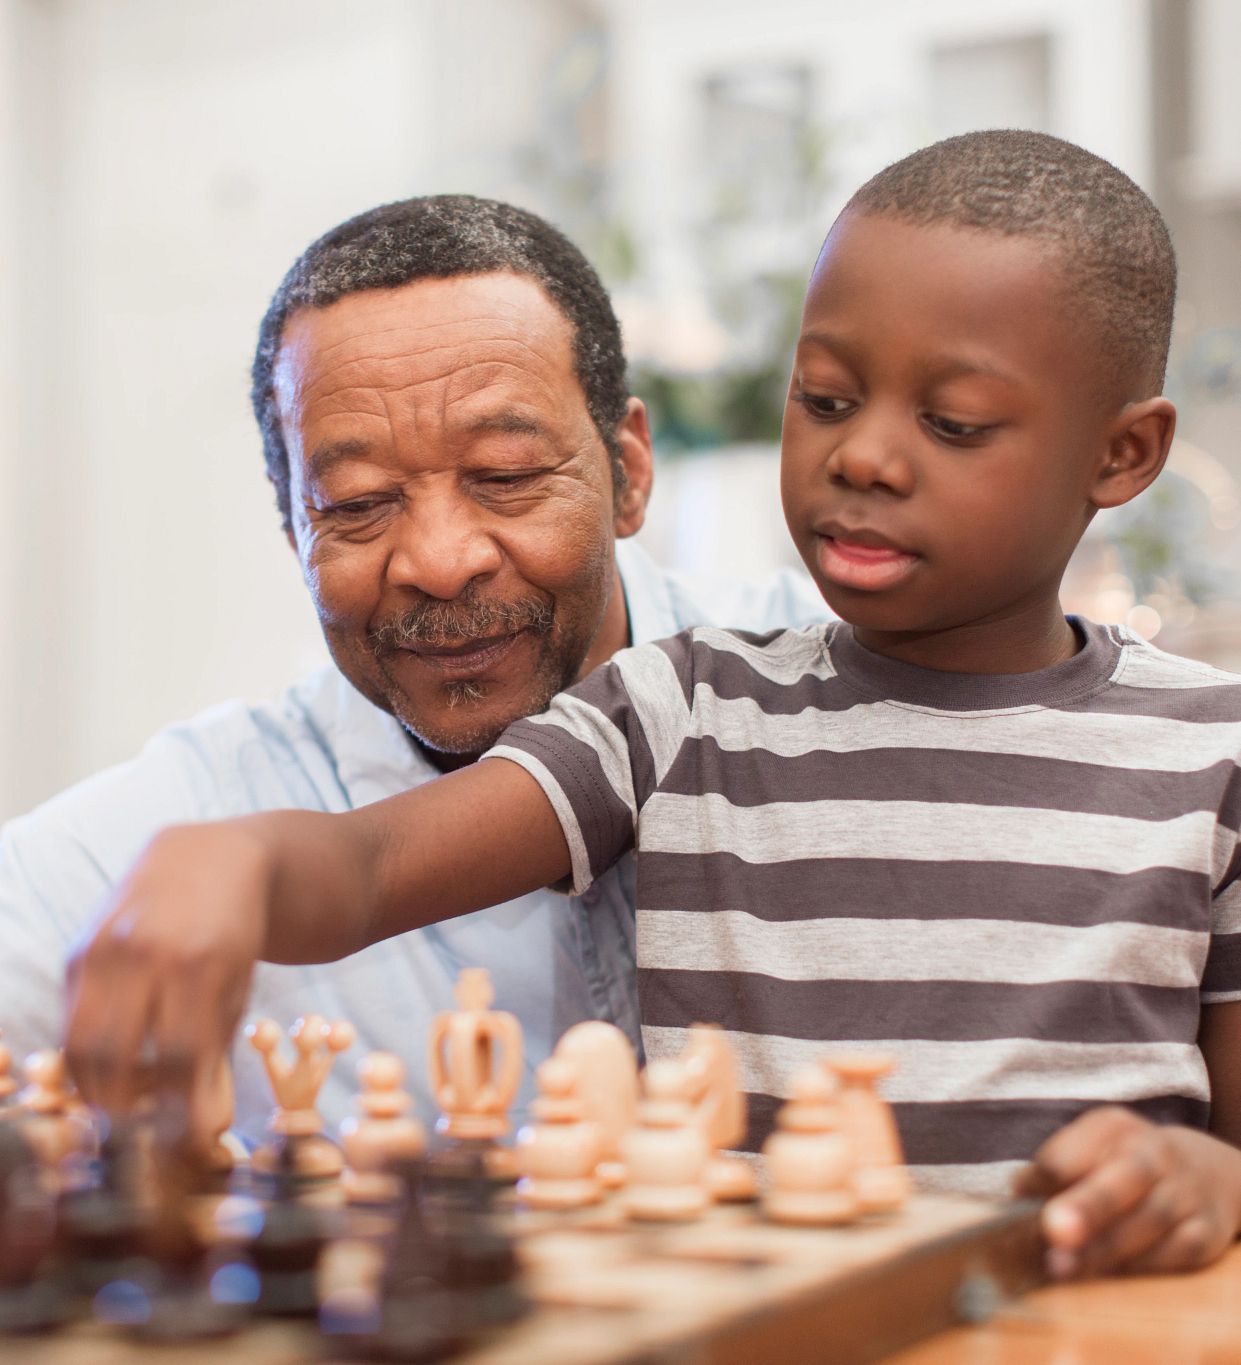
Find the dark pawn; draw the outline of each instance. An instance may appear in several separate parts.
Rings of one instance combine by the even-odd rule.
[[[148,1273],[145,1312],[136,1314],[130,1326],[134,1335],[143,1340],[164,1343],[193,1341],[223,1336],[239,1330],[248,1317],[248,1309],[257,1291],[257,1274],[241,1254],[223,1247],[209,1248],[191,1214],[193,1197],[203,1186],[203,1162],[186,1142],[172,1141],[157,1151],[154,1174],[157,1197],[145,1243]]]
[[[322,1212],[298,1199],[306,1184],[297,1174],[296,1139],[289,1139],[280,1148],[279,1163],[271,1178],[271,1201],[265,1211],[261,1229],[246,1248],[260,1279],[256,1311],[284,1316],[313,1316],[318,1310],[317,1273],[320,1254],[328,1238],[327,1221]]]
[[[91,1298],[109,1283],[127,1281],[140,1271],[154,1210],[142,1193],[150,1176],[137,1126],[117,1123],[102,1138],[94,1179],[83,1188],[68,1190],[60,1196],[60,1240],[74,1292]]]
[[[70,1316],[70,1300],[53,1260],[56,1231],[55,1201],[43,1186],[38,1160],[14,1123],[0,1121],[0,1333],[30,1333],[61,1326]]]

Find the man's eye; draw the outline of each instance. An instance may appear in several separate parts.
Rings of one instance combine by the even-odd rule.
[[[953,441],[968,441],[985,435],[991,428],[986,425],[967,424],[934,414],[927,414],[923,420],[933,433],[945,439]]]
[[[537,477],[537,471],[524,471],[520,472],[498,473],[484,475],[480,482],[489,487],[502,489],[519,487],[530,482]]]
[[[794,401],[799,403],[815,418],[827,420],[841,417],[852,411],[854,405],[847,400],[833,396],[809,393],[803,390],[797,390],[792,394]]]
[[[329,514],[347,519],[360,520],[374,514],[383,504],[383,500],[371,498],[365,499],[354,499],[333,505],[326,509]]]

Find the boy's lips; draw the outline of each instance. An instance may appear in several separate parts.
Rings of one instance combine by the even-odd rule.
[[[849,529],[832,525],[817,528],[817,563],[823,576],[839,586],[868,591],[877,591],[895,586],[905,578],[919,559],[918,555],[897,545],[880,533],[864,528]]]

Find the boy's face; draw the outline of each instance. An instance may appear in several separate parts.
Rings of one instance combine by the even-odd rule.
[[[1075,329],[1055,258],[1029,240],[941,225],[917,227],[879,217],[845,214],[833,229],[811,280],[784,418],[781,495],[794,542],[828,602],[869,648],[921,660],[902,646],[923,636],[953,631],[965,646],[958,667],[1007,672],[1003,639],[1055,611],[1063,568],[1094,511],[1090,496],[1105,460],[1117,405],[1104,400],[1087,333]]]

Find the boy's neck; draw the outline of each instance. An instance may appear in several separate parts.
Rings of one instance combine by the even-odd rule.
[[[1072,657],[1081,646],[1058,601],[1025,609],[1010,616],[935,631],[919,632],[884,632],[854,626],[855,640],[867,650],[902,662],[940,671],[980,674],[1020,674],[1051,667]]]

